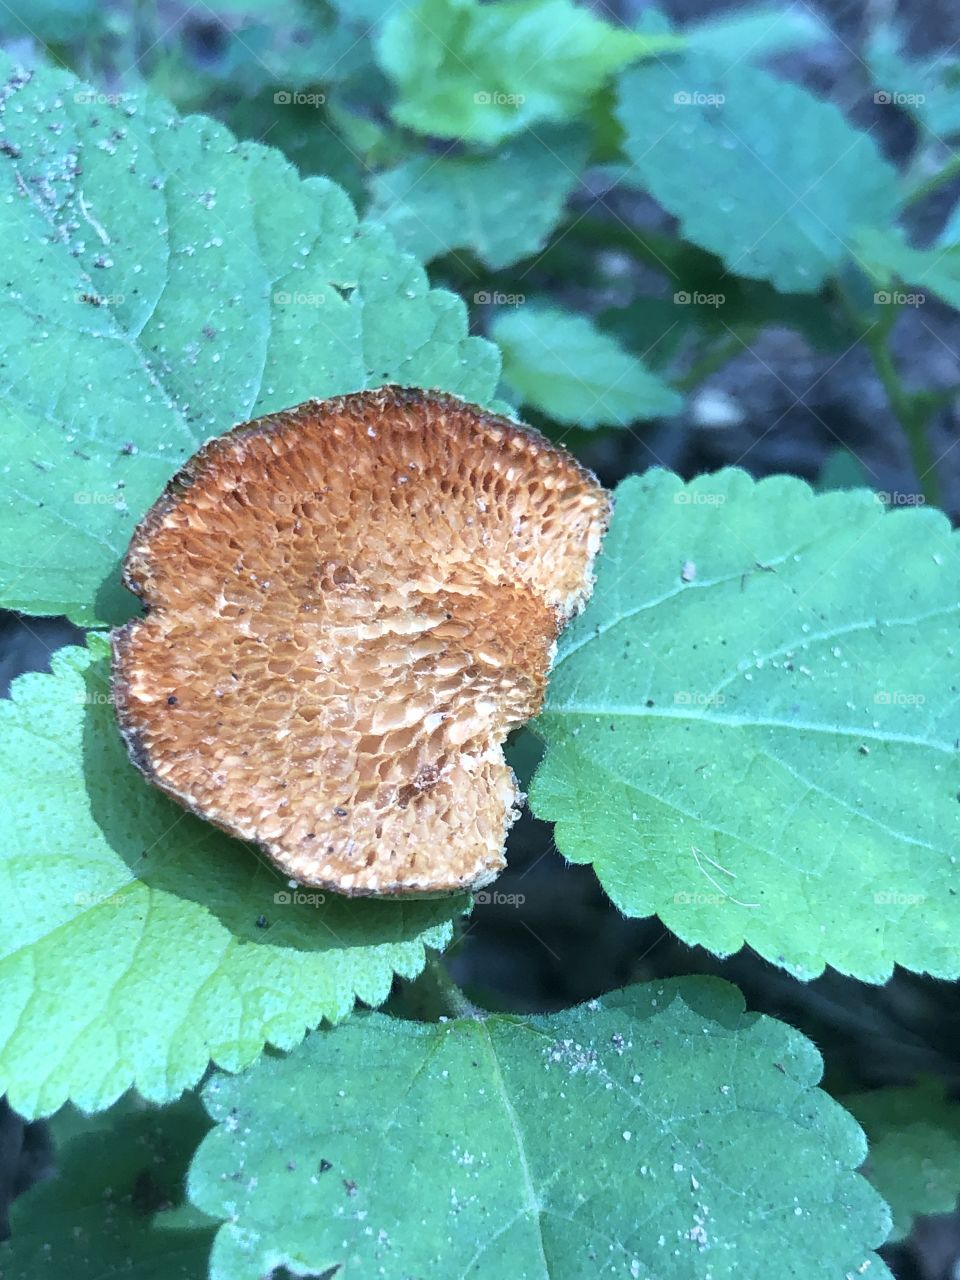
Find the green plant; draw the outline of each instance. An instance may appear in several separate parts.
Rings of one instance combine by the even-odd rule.
[[[202,441],[263,412],[388,382],[434,388],[527,417],[581,453],[682,414],[687,398],[769,324],[789,328],[832,354],[863,343],[914,463],[916,492],[814,491],[802,480],[727,469],[686,482],[661,468],[621,480],[591,604],[562,636],[542,714],[529,728],[544,751],[529,792],[568,861],[587,865],[624,916],[658,916],[675,937],[723,958],[745,946],[804,982],[831,968],[868,983],[885,983],[896,966],[949,980],[960,976],[957,912],[960,555],[947,517],[923,504],[942,490],[930,425],[953,393],[907,385],[891,346],[898,319],[927,295],[960,304],[955,214],[934,246],[910,242],[904,215],[958,168],[931,130],[951,130],[956,97],[919,117],[916,150],[904,175],[834,106],[754,64],[764,56],[820,38],[812,25],[766,11],[675,32],[656,14],[630,32],[564,0],[481,5],[471,0],[273,6],[237,2],[224,19],[220,62],[198,70],[183,39],[161,43],[150,6],[83,28],[83,5],[6,18],[5,35],[41,34],[31,71],[2,55],[0,217],[9,258],[2,307],[0,605],[28,616],[62,614],[89,630],[85,645],[56,653],[50,674],[25,674],[0,709],[3,807],[0,1086],[23,1117],[51,1117],[62,1175],[18,1200],[0,1262],[4,1276],[135,1274],[253,1280],[283,1266],[296,1275],[538,1277],[881,1276],[892,1202],[901,1236],[916,1213],[948,1209],[956,1192],[957,1106],[932,1088],[827,1094],[818,1050],[796,1029],[746,1011],[736,989],[711,977],[652,978],[555,1014],[494,1012],[454,984],[441,959],[474,907],[470,899],[282,901],[287,885],[240,844],[172,805],[128,764],[110,702],[108,629],[134,614],[117,567],[137,520]],[[677,233],[582,200],[586,166],[627,195],[640,192],[676,219]],[[872,53],[884,76],[913,74],[885,32]]]

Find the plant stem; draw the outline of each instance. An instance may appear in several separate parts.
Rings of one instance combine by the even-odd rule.
[[[892,305],[883,323],[869,325],[862,339],[870,354],[876,372],[886,394],[890,408],[900,423],[906,437],[913,467],[925,501],[933,506],[939,504],[939,483],[927,430],[929,413],[929,406],[922,397],[912,393],[905,388],[897,371],[888,343],[888,339],[896,318],[897,308]],[[842,284],[838,289],[840,300],[854,324],[859,327],[867,322]]]
[[[960,175],[960,152],[955,152],[941,169],[929,177],[916,183],[905,195],[905,204],[910,205],[927,197],[947,182]]]
[[[424,969],[415,980],[403,983],[400,989],[391,999],[391,1011],[396,1016],[422,1021],[436,1021],[443,1017],[483,1019],[485,1011],[471,1002],[450,975],[439,953],[428,949]]]
[[[686,394],[693,390],[709,376],[723,367],[742,351],[748,348],[749,344],[756,332],[756,326],[750,326],[746,331],[745,337],[736,333],[708,348],[694,363],[688,372],[673,383],[681,393]]]
[[[897,371],[884,333],[872,328],[865,337],[877,374],[886,393],[890,406],[902,425],[908,442],[912,463],[926,503],[937,505],[939,500],[939,486],[927,428],[927,411],[920,404],[917,398],[904,388]]]

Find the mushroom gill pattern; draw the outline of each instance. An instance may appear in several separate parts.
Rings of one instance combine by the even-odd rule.
[[[299,883],[353,895],[452,892],[489,883],[502,870],[504,841],[522,798],[501,750],[507,733],[538,712],[558,631],[586,598],[610,506],[608,495],[568,454],[529,429],[449,396],[392,386],[304,405],[245,424],[203,446],[139,524],[124,561],[124,581],[148,612],[113,632],[114,696],[120,727],[133,761],[151,781],[192,812],[261,847],[277,866]]]

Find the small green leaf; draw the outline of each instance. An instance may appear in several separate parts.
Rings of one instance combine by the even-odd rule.
[[[944,1096],[943,1085],[929,1080],[913,1086],[879,1089],[844,1097],[842,1102],[864,1127],[869,1143],[869,1156],[863,1172],[891,1206],[894,1222],[891,1240],[904,1239],[911,1231],[915,1215],[953,1212],[960,1194],[960,1104]]]
[[[89,1118],[67,1107],[50,1122],[59,1170],[53,1180],[36,1185],[14,1203],[11,1212],[12,1240],[0,1244],[0,1274],[7,1280],[106,1280],[133,1275],[138,1280],[200,1280],[205,1277],[215,1224],[183,1201],[187,1163],[210,1123],[195,1095],[159,1112],[130,1095],[101,1117]]]
[[[649,191],[680,223],[685,238],[719,255],[732,273],[770,281],[782,292],[816,291],[850,255],[853,230],[862,225],[883,225],[893,219],[898,206],[897,174],[879,153],[871,137],[852,128],[834,105],[816,98],[803,89],[740,61],[693,54],[631,69],[622,77],[619,116],[626,132],[625,151],[633,164],[627,180]]]
[[[224,1221],[211,1254],[211,1280],[255,1280],[281,1264],[300,1274],[341,1266],[345,1274],[438,1280],[467,1275],[473,1280],[577,1280],[587,1276],[684,1280],[703,1275],[780,1280],[795,1276],[890,1275],[870,1249],[881,1241],[889,1221],[885,1206],[863,1179],[851,1172],[866,1152],[856,1123],[816,1086],[822,1065],[814,1045],[781,1023],[744,1012],[739,991],[715,980],[694,978],[630,988],[566,1012],[526,1019],[500,1015],[428,1025],[371,1015],[310,1038],[286,1059],[264,1059],[242,1078],[214,1077],[203,1095],[217,1127],[205,1138],[191,1167],[188,1193],[201,1210]]]
[[[471,0],[418,0],[395,11],[386,22],[377,40],[379,63],[397,84],[399,97],[392,114],[398,122],[424,134],[494,144],[538,121],[565,121],[580,113],[608,77],[634,60],[683,45],[680,37],[646,36],[602,22],[589,9],[566,0],[511,0],[493,5]]]
[[[550,307],[524,304],[499,311],[491,326],[491,335],[503,350],[504,380],[522,404],[533,407],[560,423],[588,427],[611,424],[622,425],[679,412],[683,398],[639,359],[628,353],[614,338],[598,329],[589,318]]]
[[[251,417],[301,402],[389,382],[441,387],[482,403],[495,391],[499,358],[489,343],[467,336],[465,308],[454,295],[430,289],[423,269],[380,228],[359,229],[352,205],[340,189],[322,178],[302,180],[277,151],[237,141],[213,120],[180,117],[163,102],[98,94],[59,72],[16,73],[0,58],[8,83],[1,105],[6,153],[0,157],[0,229],[14,246],[11,283],[0,299],[0,441],[4,463],[0,477],[0,604],[32,613],[64,613],[82,623],[116,622],[132,614],[133,602],[119,585],[118,563],[137,521],[171,476],[205,439]]]
[[[863,463],[853,452],[845,448],[837,448],[829,453],[823,465],[817,481],[817,489],[822,492],[826,491],[870,488],[870,479]]]
[[[555,821],[557,846],[572,861],[592,864],[615,904],[630,916],[656,915],[685,941],[727,956],[744,943],[802,978],[817,976],[826,964],[869,981],[884,981],[895,964],[949,978],[960,974],[960,921],[956,908],[960,716],[960,561],[948,521],[935,510],[886,510],[879,496],[862,491],[814,495],[804,483],[782,476],[755,483],[743,471],[727,470],[689,483],[659,470],[621,484],[590,605],[562,636],[539,729],[549,748],[530,794],[536,814]]]
[[[54,657],[54,675],[27,674],[15,683],[12,702],[0,703],[0,822],[6,837],[0,855],[0,897],[5,905],[0,948],[0,1090],[23,1115],[49,1114],[69,1098],[86,1110],[103,1109],[132,1085],[153,1102],[167,1101],[198,1081],[211,1059],[234,1071],[253,1061],[266,1043],[290,1049],[310,1026],[347,1016],[357,998],[376,1006],[388,996],[394,972],[413,977],[423,967],[426,947],[442,948],[450,939],[450,919],[463,909],[463,898],[418,901],[354,900],[307,892],[299,904],[287,885],[250,848],[192,817],[147,784],[127,760],[110,705],[107,643],[94,635],[90,650],[64,649]]]
[[[372,183],[372,202],[366,213],[367,220],[380,222],[389,229],[400,247],[426,262],[453,249],[470,249],[491,269],[501,269],[540,249],[561,215],[565,201],[578,182],[587,156],[587,135],[576,129],[550,127],[515,138],[493,155],[421,156],[377,176]]]
[[[857,260],[875,282],[888,287],[900,282],[937,295],[954,308],[960,308],[960,246],[917,249],[906,243],[903,231],[899,228],[865,228],[858,232],[855,243]],[[886,288],[877,292],[874,300],[879,304],[894,304],[897,300]],[[921,293],[914,293],[914,305],[921,305],[925,296]]]

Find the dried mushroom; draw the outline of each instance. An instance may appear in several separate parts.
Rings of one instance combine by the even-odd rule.
[[[258,843],[275,864],[298,882],[352,895],[450,892],[489,884],[504,866],[503,846],[521,796],[501,751],[505,736],[539,710],[558,631],[590,593],[592,566],[610,510],[607,493],[568,454],[531,430],[446,395],[390,386],[296,407],[241,426],[201,447],[139,524],[124,561],[124,581],[149,611],[114,632],[114,703],[132,760],[149,779],[178,802],[236,836]]]

